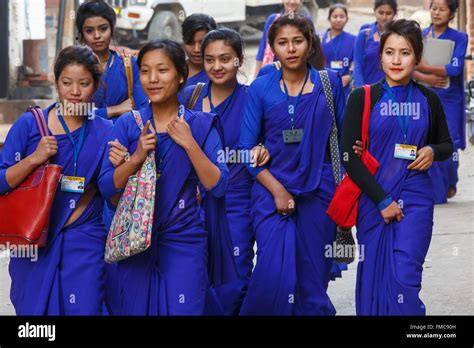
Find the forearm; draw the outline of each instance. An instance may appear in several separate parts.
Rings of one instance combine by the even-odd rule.
[[[425,83],[429,83],[428,79],[428,75],[419,71],[414,71],[412,77],[414,79],[418,81],[424,82]]]
[[[187,154],[197,174],[200,181],[204,187],[208,190],[212,189],[218,182],[221,176],[221,173],[218,167],[210,160],[199,146],[193,139],[192,143],[190,145],[183,147]]]
[[[107,118],[112,118],[121,115],[122,113],[120,109],[119,105],[115,105],[117,106],[111,106],[107,107]]]
[[[6,172],[6,180],[11,189],[15,188],[21,184],[41,163],[36,160],[34,155],[30,155],[22,160],[16,164],[8,168]]]
[[[260,183],[274,196],[280,191],[282,190],[286,190],[284,186],[274,177],[268,169],[265,169],[259,173],[256,177],[257,181]]]
[[[445,77],[449,76],[447,74],[446,67],[444,66],[438,66],[422,65],[417,68],[418,71],[425,74],[429,74],[436,75],[441,77]]]
[[[113,177],[114,184],[116,189],[124,189],[127,183],[130,176],[136,174],[141,167],[144,161],[137,159],[135,154],[130,157],[130,161],[127,161],[115,169]]]

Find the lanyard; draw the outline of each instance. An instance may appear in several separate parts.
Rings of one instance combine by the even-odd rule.
[[[334,53],[334,59],[336,60],[338,59],[340,47],[343,40],[341,37],[337,43],[332,42],[343,34],[342,31],[337,37],[333,39],[332,35],[332,31],[329,29],[330,30],[326,31],[323,37],[323,43],[326,43],[327,34],[329,33],[330,37],[329,35],[330,40],[329,43],[332,43],[331,46]]]
[[[397,119],[400,129],[404,135],[404,139],[405,143],[407,142],[407,138],[410,121],[411,116],[409,115],[400,115],[400,113],[397,114]],[[397,102],[396,98],[392,90],[388,85],[386,81],[384,81],[383,87],[386,92],[388,93],[389,97],[389,98],[395,102]],[[407,102],[411,105],[412,101],[413,91],[413,84],[414,83],[410,82],[408,91]]]
[[[308,67],[307,70],[304,82],[300,92],[299,93],[295,100],[295,102],[293,105],[290,101],[290,98],[287,86],[282,75],[281,79],[283,82],[285,93],[287,97],[288,111],[291,121],[291,129],[294,129],[294,116],[296,109],[297,105],[302,94],[305,86],[309,77],[310,71],[311,71]]]
[[[217,115],[218,114],[216,108],[212,102],[211,86],[211,82],[209,82],[208,95],[209,102],[210,106],[211,112]],[[225,104],[224,105],[223,112],[222,110],[221,116],[223,116],[231,103],[233,99],[237,86],[237,84],[229,98],[228,96],[227,100]]]
[[[59,104],[60,103],[56,104],[57,114],[59,120],[66,134],[70,140],[73,145],[74,149],[74,176],[77,176],[77,167],[79,154],[84,142],[85,135],[85,131],[87,120],[87,118],[84,120],[81,127],[79,139],[77,145],[63,117],[60,112],[60,108]]]

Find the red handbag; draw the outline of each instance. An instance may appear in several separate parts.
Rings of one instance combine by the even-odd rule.
[[[27,179],[17,188],[0,196],[0,243],[14,245],[36,245],[39,247],[45,246],[47,241],[50,212],[60,178],[62,168],[60,165],[50,164],[48,160],[27,177]],[[40,107],[27,108],[34,116],[42,137],[49,135],[47,125]]]
[[[343,228],[350,228],[356,224],[359,200],[362,191],[351,179],[346,172],[340,184],[336,189],[335,193],[329,205],[327,212],[328,216],[339,226]],[[372,156],[368,150],[369,146],[369,125],[371,109],[370,86],[366,85],[364,88],[365,97],[364,98],[364,107],[362,123],[362,142],[364,145],[364,150],[362,153],[361,160],[373,176],[379,168],[379,162]]]

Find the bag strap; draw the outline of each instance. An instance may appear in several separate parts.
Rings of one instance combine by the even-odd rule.
[[[143,121],[140,114],[137,110],[132,110],[133,115],[136,123],[140,130],[141,131],[143,130],[144,126]]]
[[[206,83],[200,82],[198,83],[197,83],[193,90],[191,97],[188,103],[188,109],[193,110],[196,104],[197,100],[203,89]]]
[[[332,124],[330,132],[330,155],[334,178],[337,187],[341,183],[341,166],[339,148],[338,139],[338,135],[337,122],[335,113],[334,100],[328,74],[326,70],[320,70],[319,73],[322,82],[327,104],[330,110],[332,117]]]
[[[370,85],[366,85],[362,88],[364,88],[364,107],[362,123],[362,142],[364,145],[364,149],[368,149],[369,147],[369,128],[371,109],[371,87]]]
[[[133,87],[134,79],[133,74],[132,59],[131,55],[127,54],[122,54],[122,58],[126,75],[127,80],[128,96],[132,103],[132,109],[135,109],[135,103],[133,95]]]
[[[49,136],[50,135],[46,121],[43,113],[41,108],[38,106],[28,106],[27,111],[32,113],[35,119],[36,124],[39,130],[41,137]],[[49,164],[50,163],[50,159],[48,159],[45,163],[45,164]]]
[[[36,123],[41,135],[41,137],[49,136],[49,132],[47,124],[42,111],[40,107],[36,106],[32,107],[31,106],[26,110],[32,113],[35,119]]]

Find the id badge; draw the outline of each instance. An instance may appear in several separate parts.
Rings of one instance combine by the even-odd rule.
[[[331,61],[331,69],[333,69],[338,70],[343,69],[343,61]]]
[[[61,183],[61,191],[65,192],[76,193],[84,193],[85,185],[85,178],[83,177],[69,176],[63,176]]]
[[[283,140],[285,144],[300,143],[302,139],[303,135],[303,129],[288,129],[282,131],[283,136]]]
[[[410,160],[412,161],[416,159],[417,147],[418,146],[414,146],[405,144],[396,144],[395,147],[394,157],[400,159]]]

